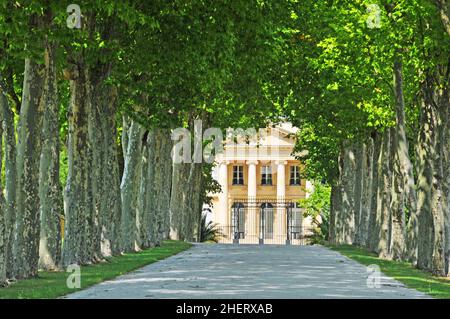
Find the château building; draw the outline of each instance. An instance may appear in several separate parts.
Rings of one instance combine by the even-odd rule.
[[[217,194],[212,194],[212,221],[217,224],[222,233],[221,243],[260,244],[302,244],[306,235],[311,233],[311,219],[303,217],[303,211],[299,206],[298,201],[306,197],[311,190],[311,184],[302,178],[301,171],[301,163],[292,155],[294,148],[297,129],[289,123],[286,123],[260,130],[256,138],[249,136],[245,138],[228,138],[224,144],[224,151],[216,156],[216,165],[212,175],[221,185],[222,191]]]

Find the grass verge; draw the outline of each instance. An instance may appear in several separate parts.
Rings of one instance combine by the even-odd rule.
[[[176,254],[190,248],[191,244],[185,242],[175,241],[164,241],[161,246],[149,249],[136,253],[132,253],[110,258],[105,262],[93,265],[85,266],[81,267],[81,289],[72,289],[68,288],[66,282],[69,274],[65,272],[39,272],[39,278],[23,280],[17,282],[5,288],[0,288],[0,299],[24,299],[55,298],[87,288],[103,281],[111,279]]]
[[[427,272],[415,268],[410,264],[406,262],[402,262],[380,259],[377,255],[367,251],[367,250],[353,246],[345,245],[340,246],[326,246],[364,265],[378,265],[384,274],[395,279],[404,284],[408,287],[427,294],[435,298],[450,298],[450,280],[447,278],[436,277]]]

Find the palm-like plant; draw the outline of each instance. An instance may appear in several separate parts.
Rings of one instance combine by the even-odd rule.
[[[206,220],[207,214],[203,214],[201,219],[200,236],[200,242],[205,242],[210,241],[215,242],[217,243],[222,235],[222,234],[217,224],[210,221],[207,224]]]

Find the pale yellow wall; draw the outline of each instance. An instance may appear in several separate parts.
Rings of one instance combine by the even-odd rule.
[[[247,197],[248,183],[248,166],[244,163],[231,162],[228,166],[228,189],[230,198],[242,198]],[[256,168],[257,182],[257,196],[270,197],[276,198],[277,192],[277,177],[276,166],[272,166],[272,186],[265,185],[261,185],[261,167],[265,165],[270,165],[270,163],[264,164],[259,163]],[[288,162],[285,169],[286,197],[294,197],[303,198],[305,195],[305,186],[306,180],[302,179],[300,186],[289,186],[290,174],[290,167],[294,165],[300,165],[299,161],[293,160]],[[244,185],[232,185],[233,175],[233,166],[237,165],[243,166],[244,172]]]
[[[256,197],[259,199],[266,198],[273,203],[277,198],[277,166],[274,161],[288,162],[285,166],[285,198],[291,201],[294,201],[305,197],[306,180],[301,179],[301,185],[295,186],[289,186],[290,176],[290,170],[291,166],[296,165],[302,167],[302,164],[292,156],[292,152],[295,142],[293,138],[277,134],[268,136],[262,140],[258,148],[253,145],[248,145],[244,143],[239,146],[235,146],[225,147],[225,153],[219,154],[216,158],[217,163],[228,163],[227,170],[228,208],[226,212],[226,224],[222,226],[230,227],[231,223],[231,205],[236,201],[246,201],[248,196],[248,172],[249,168],[246,161],[258,161],[256,169]],[[259,231],[259,216],[260,212],[258,208],[255,213],[250,213],[246,214],[246,231],[248,231],[248,239],[252,237],[257,238]],[[286,216],[283,211],[282,215],[275,213],[274,218],[274,236],[286,236]],[[272,168],[272,186],[261,185],[261,167],[269,164]],[[244,185],[232,185],[233,175],[233,166],[238,165],[243,167]],[[224,216],[218,216],[219,212],[214,208],[219,207],[219,198],[216,193],[212,202],[213,203],[214,221],[224,222]],[[264,152],[260,150],[272,147],[277,145],[281,147],[273,152]],[[256,233],[252,233],[252,227],[256,227]],[[247,219],[252,217],[252,222]],[[220,206],[222,212],[224,206]]]

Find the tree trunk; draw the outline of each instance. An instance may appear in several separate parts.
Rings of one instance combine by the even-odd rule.
[[[392,241],[391,254],[393,259],[403,260],[406,254],[406,211],[414,212],[416,204],[416,196],[414,186],[414,179],[412,169],[412,165],[410,160],[408,143],[406,135],[405,114],[405,106],[403,90],[403,67],[401,58],[397,55],[394,65],[394,71],[395,102],[396,108],[396,126],[392,136],[394,148],[392,154],[393,165],[392,196],[391,210],[392,216]]]
[[[368,225],[368,239],[367,246],[370,251],[375,252],[378,250],[379,239],[379,225],[377,222],[377,218],[379,209],[379,205],[378,194],[381,183],[379,174],[381,166],[382,161],[381,152],[382,142],[382,138],[380,134],[376,132],[373,138],[373,143],[374,147],[372,161],[372,186],[370,191],[370,195],[371,201],[369,218]]]
[[[163,214],[163,229],[164,233],[163,235],[163,239],[169,238],[170,226],[170,205],[172,182],[172,178],[167,178],[172,176],[172,168],[173,166],[171,153],[172,151],[172,142],[169,130],[164,130],[164,134],[162,135],[164,148],[163,149],[162,159],[163,167],[163,173],[165,177],[163,181],[161,199],[161,210]]]
[[[163,170],[163,162],[162,151],[164,147],[163,132],[159,129],[154,130],[155,138],[155,152],[153,160],[154,160],[154,182],[153,189],[154,193],[152,197],[154,202],[153,207],[154,211],[152,213],[153,217],[154,233],[154,244],[158,246],[161,244],[162,238],[163,218],[163,214],[161,205],[161,201],[163,182],[165,178]]]
[[[20,119],[18,131],[17,175],[18,179],[17,198],[17,219],[16,234],[14,243],[15,271],[16,278],[25,278],[37,276],[39,256],[39,238],[40,232],[39,209],[39,158],[40,158],[42,118],[43,110],[42,94],[43,88],[43,67],[36,62],[27,58],[25,64],[22,104],[20,114]]]
[[[128,139],[130,124],[130,120],[126,114],[122,116],[122,131],[121,136],[122,152],[124,156],[126,155],[128,146]]]
[[[70,82],[70,100],[68,120],[69,127],[68,132],[69,137],[68,148],[68,172],[67,183],[65,189],[65,232],[63,250],[63,265],[67,266],[71,264],[83,264],[90,263],[92,257],[89,250],[89,236],[88,227],[91,222],[91,212],[92,208],[89,194],[90,182],[90,170],[89,119],[91,108],[91,103],[89,75],[83,60],[80,58],[74,68]]]
[[[363,202],[363,192],[364,174],[364,170],[366,157],[365,155],[366,151],[366,147],[364,143],[357,143],[355,146],[355,167],[354,190],[354,209],[355,215],[354,219],[355,227],[354,244],[359,245],[361,244],[361,238],[364,236],[361,232],[364,227],[361,227],[363,222],[362,212],[363,208],[362,206]]]
[[[16,141],[14,119],[14,115],[8,103],[6,96],[0,92],[0,112],[2,119],[1,125],[3,129],[5,144],[4,148],[5,152],[5,205],[6,246],[5,250],[6,266],[6,274],[7,278],[11,278],[15,275],[13,273],[14,267],[13,249],[14,237],[14,231],[16,219],[16,202],[17,186],[16,145]]]
[[[345,153],[342,145],[341,148],[338,159],[338,169],[339,167],[338,179],[334,188],[332,196],[334,200],[333,199],[334,225],[334,244],[339,245],[344,244],[344,224],[345,214],[343,204],[343,186],[344,164],[344,157]]]
[[[141,231],[141,239],[143,248],[153,247],[156,241],[155,236],[156,231],[155,228],[155,216],[156,212],[155,197],[155,187],[157,186],[155,182],[155,163],[156,143],[155,130],[150,130],[147,136],[147,155],[146,172],[144,173],[148,182],[146,184],[145,195],[140,199],[143,201]]]
[[[195,163],[188,164],[187,181],[182,190],[183,194],[182,196],[183,202],[183,239],[187,241],[192,241],[195,226],[194,221],[194,215],[193,206],[192,204],[194,187]]]
[[[355,232],[355,196],[354,192],[355,178],[355,169],[356,165],[355,160],[355,154],[353,146],[348,142],[343,142],[347,145],[344,145],[343,169],[342,182],[342,208],[343,216],[342,220],[343,224],[343,243],[348,244],[352,244],[354,240]]]
[[[154,198],[155,202],[155,233],[156,245],[160,245],[165,236],[166,231],[165,225],[167,222],[167,215],[168,213],[166,199],[167,201],[167,188],[169,185],[166,180],[167,165],[171,164],[171,160],[167,163],[167,148],[171,145],[170,132],[162,129],[155,130],[155,156],[154,160],[155,170],[155,194]]]
[[[170,238],[174,240],[185,240],[185,229],[186,225],[184,224],[185,220],[184,217],[187,213],[184,206],[185,200],[185,191],[184,191],[187,186],[187,181],[189,177],[190,168],[190,164],[184,163],[179,164],[174,164],[173,170],[172,185],[170,204]]]
[[[193,209],[195,221],[194,237],[195,241],[199,242],[201,234],[201,225],[202,211],[203,205],[202,198],[204,198],[204,193],[205,191],[203,187],[203,165],[200,163],[196,164],[196,169],[194,178],[195,184],[195,188],[193,194]]]
[[[103,194],[101,199],[100,222],[102,228],[101,235],[101,251],[103,256],[118,255],[121,251],[121,198],[120,185],[121,179],[119,163],[119,146],[117,142],[117,136],[116,113],[118,99],[117,92],[117,88],[108,88],[108,99],[102,105],[103,109],[102,114],[101,128],[103,133],[102,147],[104,151],[104,155],[102,169]]]
[[[363,151],[361,168],[362,174],[361,178],[362,184],[362,193],[359,224],[358,229],[359,233],[358,238],[358,244],[363,247],[367,246],[368,238],[368,228],[371,209],[372,199],[371,197],[372,193],[372,186],[373,158],[374,146],[372,138],[368,138],[370,139],[363,146]]]
[[[419,235],[418,242],[417,267],[428,270],[437,275],[445,275],[445,270],[444,214],[442,205],[443,197],[443,191],[442,187],[443,179],[442,139],[441,138],[443,121],[437,109],[438,102],[438,98],[436,93],[432,75],[427,75],[426,84],[423,89],[424,97],[421,109],[421,127],[419,137],[418,208]]]
[[[444,197],[443,204],[445,223],[446,238],[445,240],[446,244],[445,249],[445,272],[446,276],[450,276],[450,83],[448,83],[444,90],[442,98],[442,106],[440,109],[442,113],[443,123],[442,143],[443,149],[443,175],[444,179],[443,184],[443,189]]]
[[[392,179],[391,203],[390,207],[392,223],[391,227],[392,229],[392,233],[389,251],[390,251],[390,258],[397,260],[403,260],[405,255],[405,242],[406,238],[404,202],[405,199],[404,194],[404,186],[402,182],[399,159],[395,151],[392,155],[393,164]],[[395,142],[393,147],[396,149]]]
[[[447,34],[450,36],[450,2],[447,0],[435,0],[436,5],[438,9],[442,24]]]
[[[336,225],[337,221],[340,217],[339,218],[340,210],[340,186],[337,180],[336,184],[333,184],[332,187],[330,197],[330,215],[329,238],[329,242],[332,244],[336,244],[338,243],[337,239],[337,235],[338,231]]]
[[[194,241],[194,235],[196,231],[198,224],[198,203],[200,192],[201,180],[199,180],[199,172],[201,172],[201,164],[197,163],[193,163],[189,164],[186,164],[185,181],[186,181],[182,189],[182,194],[183,220],[182,224],[183,238],[186,241]]]
[[[390,202],[391,182],[390,159],[390,154],[391,142],[390,137],[391,130],[387,127],[383,134],[382,145],[380,153],[380,160],[378,170],[378,180],[377,207],[377,216],[376,221],[379,232],[379,240],[377,250],[378,255],[382,258],[389,258],[390,226]]]
[[[199,226],[201,215],[201,209],[199,206],[200,197],[201,193],[202,163],[192,163],[190,166],[188,181],[184,196],[185,200],[184,204],[185,210],[184,220],[185,232],[185,240],[190,241],[196,241],[196,237],[198,233]]]
[[[148,143],[149,134],[147,130],[144,134],[142,147],[140,169],[138,181],[139,185],[136,210],[136,223],[137,227],[136,230],[137,246],[143,248],[147,248],[144,246],[145,228],[144,230],[146,216],[148,212],[148,191],[149,185],[152,181],[148,179],[148,174],[150,149]]]
[[[91,174],[90,183],[90,198],[92,207],[91,214],[90,235],[89,242],[93,261],[98,261],[112,254],[111,237],[111,228],[113,221],[118,221],[113,219],[113,214],[116,208],[110,207],[108,202],[111,197],[110,191],[115,188],[111,181],[106,183],[107,179],[112,177],[111,171],[115,164],[111,162],[111,166],[108,166],[109,162],[108,155],[114,158],[114,154],[109,154],[109,144],[115,145],[116,143],[114,136],[110,136],[110,127],[105,127],[105,124],[115,126],[115,116],[114,107],[109,106],[110,103],[114,103],[113,90],[104,83],[110,72],[110,65],[106,64],[97,64],[91,73],[92,81],[92,106],[89,118],[89,138],[91,147],[90,150],[90,170]],[[105,173],[105,167],[109,169]],[[111,188],[106,188],[106,184]]]
[[[7,265],[7,257],[6,253],[7,247],[6,222],[6,204],[3,192],[2,174],[2,170],[3,150],[2,140],[3,132],[3,128],[0,124],[0,288],[7,285],[6,269]],[[0,90],[0,104],[7,103],[4,93]],[[0,112],[0,121],[3,121],[3,116]]]
[[[60,267],[61,257],[61,219],[64,214],[62,192],[59,176],[60,140],[59,139],[59,100],[58,96],[56,72],[55,58],[55,46],[51,44],[47,44],[45,59],[45,70],[44,103],[44,113],[42,134],[43,138],[42,151],[40,161],[40,168],[39,185],[41,224],[39,254],[39,267],[46,270],[55,270]]]
[[[124,171],[121,184],[122,212],[121,220],[122,230],[122,247],[125,252],[132,252],[138,250],[136,246],[136,214],[137,196],[139,188],[139,173],[141,162],[141,158],[143,129],[138,122],[132,121],[129,130],[128,134],[127,151],[125,157]]]

